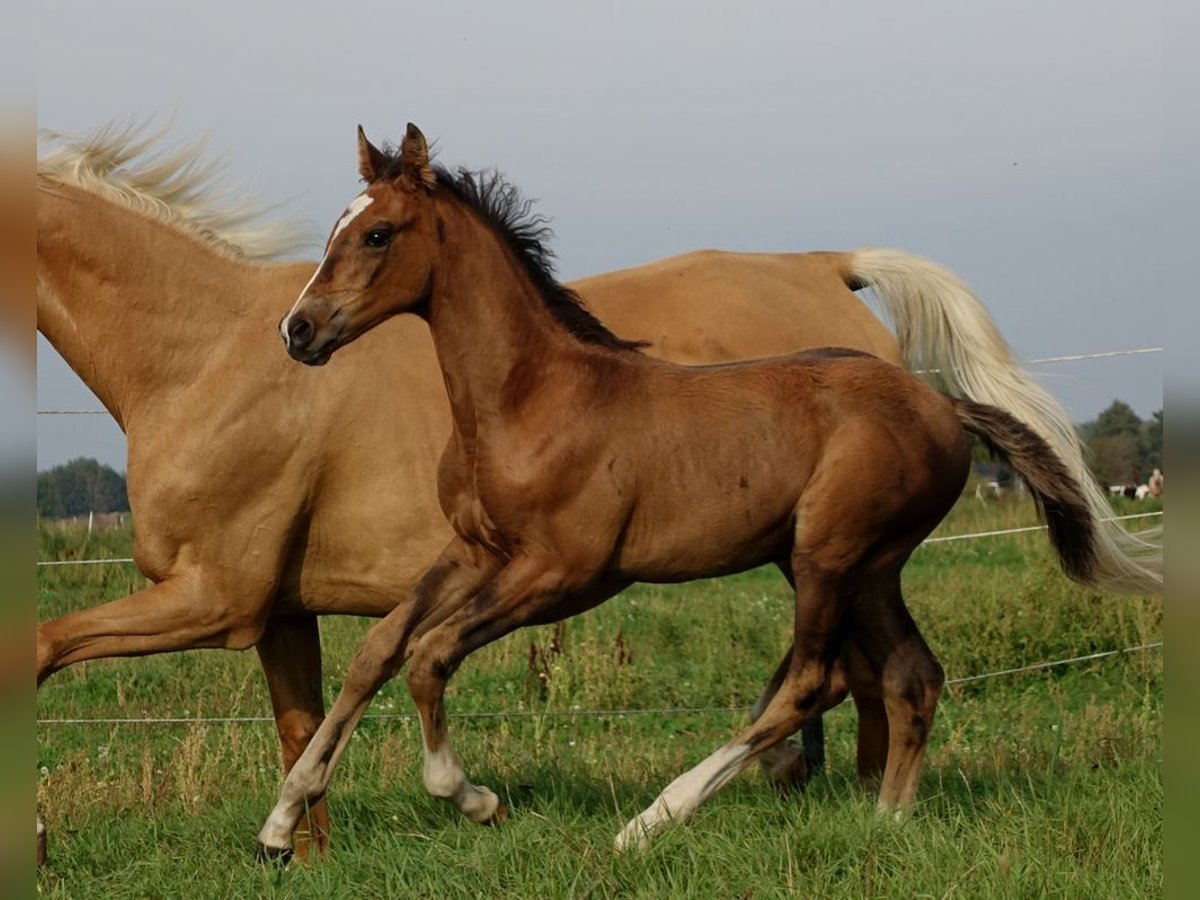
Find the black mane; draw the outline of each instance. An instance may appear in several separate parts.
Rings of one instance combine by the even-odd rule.
[[[505,242],[530,278],[547,308],[562,325],[579,340],[614,350],[635,351],[647,344],[643,341],[629,341],[617,337],[586,307],[578,294],[557,281],[554,270],[555,253],[546,243],[553,234],[546,217],[532,211],[533,201],[523,198],[518,189],[495,170],[470,171],[462,166],[453,171],[436,164],[434,170],[438,184],[471,209]],[[383,179],[396,177],[402,173],[401,153],[388,147]]]

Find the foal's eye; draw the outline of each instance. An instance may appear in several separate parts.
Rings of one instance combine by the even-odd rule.
[[[378,248],[386,246],[390,240],[392,232],[387,229],[374,229],[367,232],[364,238],[364,245],[369,247]]]

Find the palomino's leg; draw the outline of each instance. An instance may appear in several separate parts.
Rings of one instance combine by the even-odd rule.
[[[187,572],[103,605],[65,615],[38,625],[36,647],[37,685],[64,667],[90,659],[144,655],[204,647],[246,648],[258,641],[265,620],[268,597],[245,595],[209,587],[199,572]],[[45,860],[45,831],[39,815],[37,837],[38,865]]]
[[[934,714],[944,679],[943,671],[921,636],[902,599],[897,573],[886,595],[882,594],[867,608],[857,607],[854,640],[870,670],[879,674],[880,694],[886,713],[887,754],[879,798],[880,809],[895,809],[909,806],[915,797]],[[868,761],[871,769],[877,770],[879,762],[877,757]],[[860,756],[860,775],[865,766]]]
[[[415,590],[415,602],[400,604],[370,630],[350,664],[342,688],[331,709],[286,778],[279,799],[258,835],[259,854],[274,857],[290,853],[292,835],[303,813],[324,796],[335,767],[355,727],[380,687],[397,672],[405,660],[408,641],[416,625],[427,617],[440,618],[478,590],[489,579],[497,567],[495,561],[455,539],[423,577]]]
[[[807,577],[797,576],[796,630],[792,656],[776,692],[758,719],[733,740],[667,786],[650,807],[628,823],[616,837],[615,848],[619,851],[630,846],[646,847],[651,835],[671,821],[681,821],[689,817],[701,803],[723,786],[748,764],[797,730],[826,707],[831,698],[829,673],[837,656],[843,616],[842,588],[837,580],[806,572]]]
[[[227,590],[208,587],[198,572],[170,578],[120,599],[39,624],[37,631],[37,683],[64,667],[90,659],[144,655],[197,648],[247,649],[259,640],[266,618],[268,596],[240,596]]]
[[[281,746],[284,772],[289,772],[324,719],[321,648],[317,617],[312,616],[270,619],[256,647],[269,689]],[[325,797],[310,807],[294,832],[294,847],[298,857],[307,859],[311,852],[322,853],[328,848],[329,821]]]
[[[450,619],[425,633],[415,644],[407,676],[409,690],[420,716],[425,748],[424,781],[431,794],[452,803],[471,819],[482,824],[501,821],[508,815],[495,793],[487,788],[468,783],[460,760],[450,743],[445,719],[444,694],[446,683],[463,659],[475,650],[525,625],[558,619],[594,606],[618,591],[623,585],[593,588],[562,601],[568,590],[562,568],[531,557],[519,557],[503,569],[479,594]]]
[[[802,788],[808,779],[822,770],[825,763],[825,740],[822,716],[818,716],[801,728],[801,741],[798,745],[791,737],[770,748],[759,760],[765,774],[781,790],[790,791]],[[788,669],[793,651],[789,647],[766,687],[754,704],[751,715],[751,722],[756,721],[773,697]],[[790,560],[779,560],[775,563],[794,592],[795,583]],[[831,709],[844,699],[844,695],[829,704]],[[840,669],[834,675],[840,674]]]

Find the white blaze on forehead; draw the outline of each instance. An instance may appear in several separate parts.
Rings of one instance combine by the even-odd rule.
[[[374,198],[364,193],[353,199],[336,225],[329,241],[330,245],[337,236],[362,212],[372,203]],[[292,316],[323,268],[325,260],[324,257],[300,293],[298,298],[289,312],[280,322],[279,329],[286,346],[290,346],[290,338],[288,332],[288,324]]]
[[[349,205],[346,211],[342,217],[338,222],[330,239],[331,243],[356,217],[372,203],[374,198],[364,193],[355,198]]]

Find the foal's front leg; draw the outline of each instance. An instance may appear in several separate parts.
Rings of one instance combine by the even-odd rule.
[[[323,798],[335,767],[355,727],[380,687],[398,671],[405,659],[409,638],[417,624],[428,617],[438,620],[479,589],[492,575],[496,564],[488,557],[481,556],[471,547],[455,539],[423,577],[415,590],[415,601],[402,603],[372,628],[350,664],[343,687],[329,713],[288,774],[277,803],[260,832],[258,839],[259,855],[269,857],[290,855],[292,835],[304,811]]]
[[[420,715],[425,752],[424,769],[425,784],[430,793],[453,804],[473,821],[489,825],[507,819],[507,811],[493,791],[467,781],[461,761],[449,741],[443,698],[447,682],[466,655],[522,626],[555,620],[588,609],[618,592],[624,585],[591,586],[584,591],[574,591],[561,564],[528,556],[515,559],[450,619],[424,634],[414,645],[407,676],[409,690]]]

